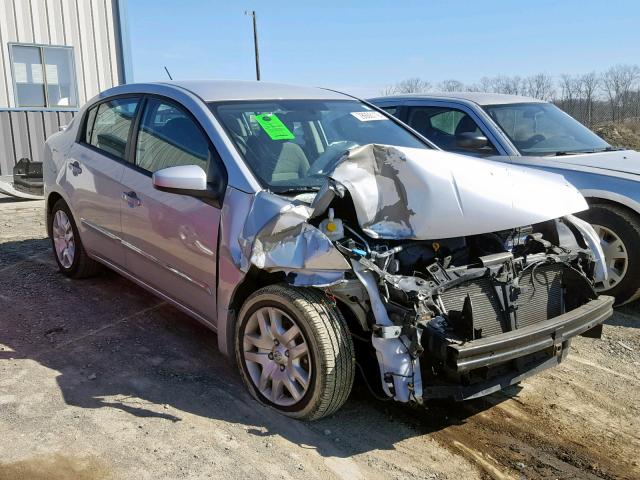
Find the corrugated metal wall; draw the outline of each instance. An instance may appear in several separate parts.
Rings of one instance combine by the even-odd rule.
[[[10,174],[13,164],[24,156],[38,161],[42,155],[44,138],[69,122],[74,113],[67,111],[33,109],[29,111],[16,111],[8,43],[13,42],[36,44],[73,46],[79,104],[83,104],[101,91],[120,83],[123,72],[120,71],[117,17],[118,0],[0,0],[0,175]]]
[[[69,124],[75,112],[38,111],[34,112],[26,111],[0,111],[0,175],[11,175],[15,162],[22,158],[28,158],[34,161],[42,161],[45,139],[50,135],[58,131],[60,127]]]

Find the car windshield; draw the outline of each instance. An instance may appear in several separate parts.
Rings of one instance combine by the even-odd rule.
[[[509,104],[486,106],[484,108],[494,121],[499,125],[522,155],[557,155],[592,152],[607,150],[611,148],[607,143],[573,118],[552,104],[546,103],[524,103],[520,104]]]
[[[383,114],[356,100],[273,100],[269,101],[225,102],[211,103],[210,106],[250,168],[265,186],[276,192],[315,190],[323,183],[323,175],[334,161],[350,148],[373,143],[416,148],[432,148]]]

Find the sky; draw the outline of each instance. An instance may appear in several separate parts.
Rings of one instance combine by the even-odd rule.
[[[640,64],[640,0],[512,0],[457,1],[435,0],[353,1],[217,0],[128,0],[130,37],[135,81],[158,81],[167,79],[165,65],[175,79],[255,79],[255,69],[251,17],[244,14],[245,10],[256,10],[257,17],[262,80],[331,88],[363,97],[379,95],[384,87],[410,77],[419,77],[434,83],[453,78],[466,83],[477,82],[482,76],[513,75],[525,76],[541,72],[556,75],[601,71],[620,63]]]

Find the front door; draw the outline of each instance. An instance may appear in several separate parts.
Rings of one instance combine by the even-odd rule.
[[[146,100],[134,146],[134,165],[126,167],[121,183],[123,188],[122,217],[122,234],[128,271],[150,286],[208,322],[215,324],[216,310],[216,280],[217,242],[220,213],[219,208],[191,196],[165,192],[155,189],[152,184],[152,173],[160,169],[180,165],[200,165],[207,173],[212,171],[212,146],[196,121],[181,107],[166,100],[151,97]]]
[[[81,138],[72,148],[66,162],[66,188],[84,247],[91,253],[100,257],[109,262],[121,267],[125,264],[124,251],[120,241],[121,229],[120,213],[122,189],[120,183],[124,171],[125,155],[129,133],[141,99],[134,97],[111,99],[91,108],[84,117]]]
[[[470,113],[458,108],[454,108],[447,105],[441,105],[433,106],[422,105],[418,106],[408,106],[407,111],[407,118],[406,123],[442,149],[448,151],[475,156],[491,156],[499,154],[487,133],[478,123]],[[486,145],[474,147],[463,146],[464,136],[469,134],[486,136],[487,140]]]

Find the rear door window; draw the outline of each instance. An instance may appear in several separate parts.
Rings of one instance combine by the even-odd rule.
[[[140,102],[140,98],[119,98],[104,102],[95,107],[95,114],[93,110],[88,112],[87,119],[87,124],[85,128],[85,142],[103,151],[120,159],[125,159],[127,143],[131,127],[135,118],[137,109]]]

